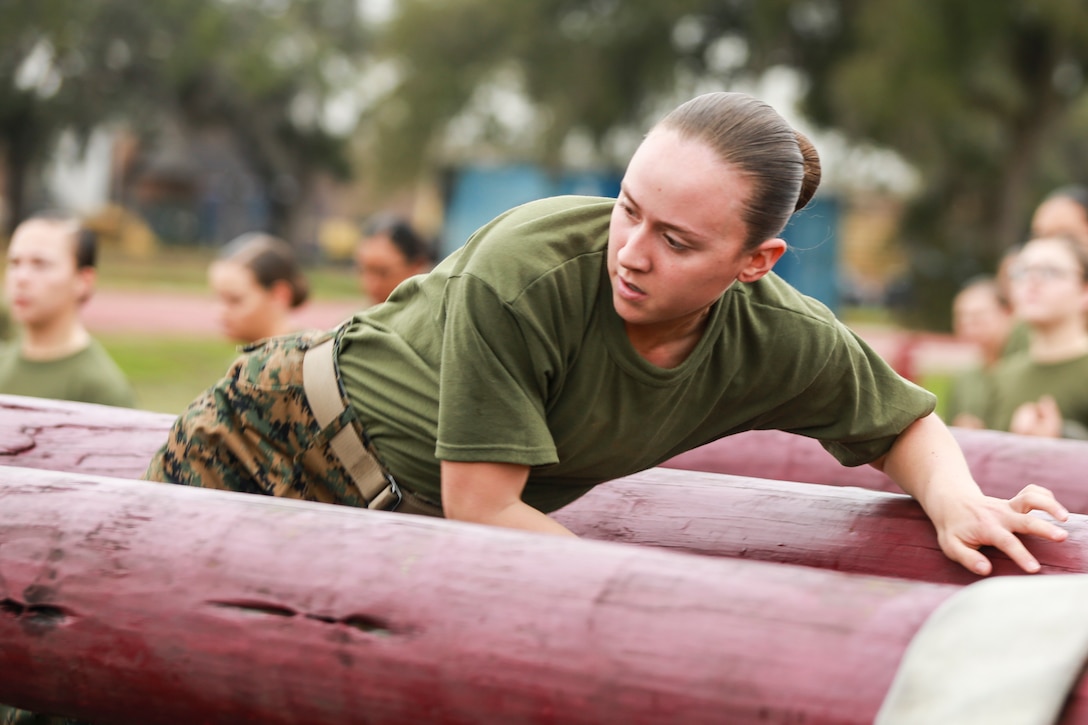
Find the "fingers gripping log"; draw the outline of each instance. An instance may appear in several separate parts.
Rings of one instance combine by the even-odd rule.
[[[643,548],[506,531],[444,521],[228,493],[16,468],[4,469],[0,497],[0,700],[29,709],[113,722],[341,722],[394,723],[440,719],[445,722],[873,722],[907,643],[929,614],[959,587],[854,576],[805,568],[699,557]],[[1078,683],[1073,712],[1082,712],[1087,688]]]

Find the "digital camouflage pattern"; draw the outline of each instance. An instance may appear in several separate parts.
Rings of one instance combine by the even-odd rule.
[[[300,333],[278,337],[247,345],[222,379],[193,402],[175,422],[163,447],[156,453],[143,477],[147,480],[364,507],[367,503],[327,442],[347,425],[362,437],[361,425],[351,406],[324,429],[318,427],[303,390],[302,360],[306,350],[334,336],[333,331]]]

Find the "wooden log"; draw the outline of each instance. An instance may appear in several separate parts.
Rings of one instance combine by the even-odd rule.
[[[145,470],[152,455],[164,443],[175,416],[141,410],[11,395],[0,395],[0,464],[130,478],[139,478]]]
[[[707,557],[278,499],[12,467],[0,472],[0,700],[34,710],[115,723],[402,723],[406,722],[601,723],[872,723],[908,642],[931,612],[958,587]],[[1088,680],[1080,678],[1061,723],[1088,723]]]
[[[552,516],[580,536],[608,541],[659,547],[697,554],[802,565],[858,574],[899,577],[937,583],[970,584],[979,578],[943,555],[939,547],[933,526],[917,502],[903,494],[660,468],[602,484]],[[1061,544],[1025,536],[1024,543],[1040,563],[1044,574],[1088,573],[1088,515],[1071,514],[1069,521],[1061,524],[1070,534]],[[983,552],[993,561],[995,575],[1019,575],[1023,572],[1000,551],[988,547]]]
[[[168,414],[0,394],[0,465],[89,473],[138,479],[155,450],[163,443],[174,417]],[[814,440],[777,431],[750,431],[716,441],[669,460],[664,467],[770,479],[856,487],[900,493],[888,477],[869,466],[843,467]],[[1070,510],[1088,514],[1088,486],[1083,483],[1088,466],[1088,442],[1035,438],[1005,433],[952,428],[976,478],[985,491],[993,495],[1009,498],[1030,482],[1050,488]]]
[[[1084,482],[1088,469],[1088,441],[1040,438],[993,431],[952,428],[976,480],[986,493],[1008,499],[1030,482],[1049,488],[1068,509],[1088,514],[1088,486]],[[867,465],[847,468],[841,465],[815,440],[778,431],[749,431],[710,443],[682,454],[664,463],[663,467],[773,479],[858,487],[874,490],[899,491],[898,487],[884,474]]]
[[[902,577],[940,583],[968,584],[977,578],[942,555],[931,525],[915,502],[902,494],[878,493],[854,489],[666,469],[655,469],[604,484],[554,515],[581,537],[655,546],[691,553],[805,565],[859,574]],[[165,439],[170,417],[98,406],[20,399],[31,402],[16,410],[19,416],[0,415],[0,442],[5,425],[12,431],[12,420],[28,420],[19,426],[19,435],[29,428],[37,443],[13,458],[39,467],[123,477],[140,476],[152,451]],[[1088,533],[1084,517],[1073,516],[1067,525],[1070,539],[1060,544],[1025,538],[1025,543],[1042,565],[1044,573],[1088,572]],[[998,575],[1019,573],[1019,569],[1000,552],[987,550]]]

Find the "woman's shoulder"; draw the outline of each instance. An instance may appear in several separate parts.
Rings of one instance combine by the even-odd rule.
[[[607,246],[609,221],[614,200],[594,197],[565,196],[540,200],[516,207],[478,230],[459,253],[448,271],[450,277],[471,276],[484,282],[509,299],[542,279],[559,276],[566,278],[563,284],[594,283]]]
[[[818,361],[826,363],[846,357],[856,358],[869,356],[871,351],[867,343],[836,316],[826,304],[802,293],[772,272],[754,283],[734,285],[736,293],[726,309],[725,322],[731,338],[740,333],[750,349],[759,351],[757,356],[764,359]]]
[[[824,303],[799,291],[772,271],[756,282],[738,285],[740,294],[738,297],[748,314],[774,321],[778,324],[796,324],[802,326],[812,326],[816,328],[838,327],[842,324],[831,309]]]
[[[581,196],[559,196],[532,201],[510,209],[479,229],[470,237],[465,246],[468,251],[475,248],[488,249],[496,246],[505,249],[511,246],[536,247],[543,245],[560,246],[573,240],[589,238],[598,239],[603,231],[603,241],[607,242],[607,229],[615,199]]]

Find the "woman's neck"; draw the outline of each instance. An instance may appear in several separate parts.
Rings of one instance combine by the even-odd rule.
[[[627,336],[632,346],[641,357],[655,366],[667,369],[675,368],[684,362],[699,343],[705,330],[708,317],[708,310],[704,310],[699,316],[677,322],[663,323],[659,325],[625,325]]]

